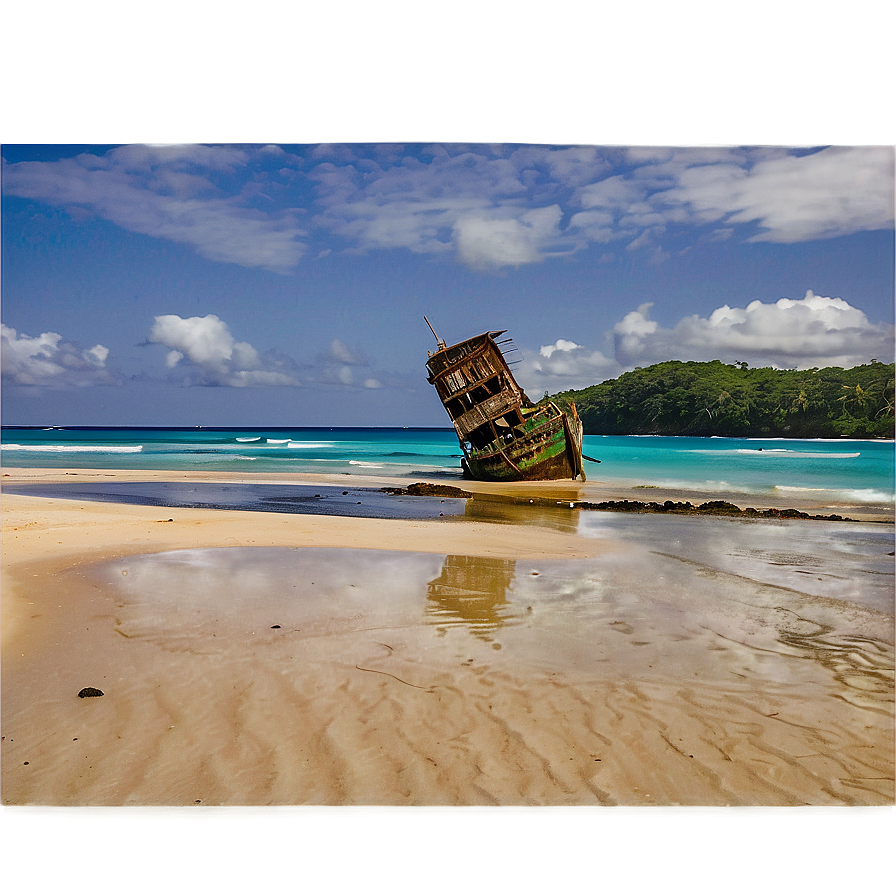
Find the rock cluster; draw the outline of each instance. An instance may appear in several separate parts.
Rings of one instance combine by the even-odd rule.
[[[444,485],[419,482],[411,485],[406,488],[385,487],[380,490],[393,495],[464,498],[472,497],[472,493],[456,487]]]

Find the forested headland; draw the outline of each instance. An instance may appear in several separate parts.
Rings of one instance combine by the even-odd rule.
[[[551,397],[563,406],[574,400],[586,434],[631,435],[665,435],[809,438],[894,438],[894,365],[875,361],[849,369],[835,367],[804,370],[754,369],[743,363],[669,361],[628,372],[617,378],[583,389],[563,392]]]

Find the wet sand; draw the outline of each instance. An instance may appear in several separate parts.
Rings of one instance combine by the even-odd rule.
[[[663,518],[509,507],[504,521],[475,519],[387,520],[104,504],[3,495],[3,802],[7,805],[576,805],[890,805],[894,804],[892,528],[888,525]],[[557,483],[515,486],[516,493],[588,501],[601,486]],[[72,479],[63,471],[8,471],[4,482]],[[146,472],[78,471],[84,479],[148,480]],[[87,685],[103,690],[103,697],[77,697]],[[355,486],[388,484],[358,476]]]

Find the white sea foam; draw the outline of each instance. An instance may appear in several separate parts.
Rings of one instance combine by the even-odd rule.
[[[248,442],[253,442],[260,441],[262,437],[251,437],[245,438],[241,437],[237,437],[235,441],[243,443]]]
[[[288,439],[276,439],[266,438],[266,442],[270,444],[291,444],[291,440],[287,438]]]
[[[334,442],[306,442],[287,440],[289,449],[301,449],[324,448],[329,448],[334,446]]]
[[[352,460],[349,460],[348,464],[367,468],[381,468],[385,465],[375,463]]]
[[[792,448],[767,448],[764,450],[761,448],[734,448],[734,454],[761,454],[765,457],[772,457],[783,454],[796,454]]]
[[[849,493],[851,489],[845,488],[807,488],[801,485],[777,485],[774,487],[776,492],[792,492],[796,494],[807,494],[811,493],[834,494],[838,492]]]
[[[894,439],[870,439],[848,438],[823,438],[801,439],[797,440],[783,437],[769,438],[754,438],[744,438],[743,441],[760,441],[764,442],[785,441],[813,442],[828,443],[836,443],[841,444],[859,442],[894,444]]]
[[[9,450],[35,452],[66,453],[137,453],[142,452],[144,446],[104,446],[66,445],[44,445],[34,444],[30,445],[12,444],[0,445],[3,450]]]
[[[860,457],[861,452],[846,452],[842,453],[797,451],[790,449],[781,449],[773,448],[764,450],[760,449],[735,449],[734,453],[739,454],[752,455],[776,458],[805,458],[828,459],[839,459]]]

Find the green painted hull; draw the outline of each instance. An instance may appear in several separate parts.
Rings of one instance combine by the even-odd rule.
[[[528,432],[525,436],[500,446],[500,450],[494,450],[496,446],[492,445],[481,451],[468,453],[465,463],[469,474],[473,479],[486,481],[529,481],[584,478],[581,460],[581,425],[562,414]]]

